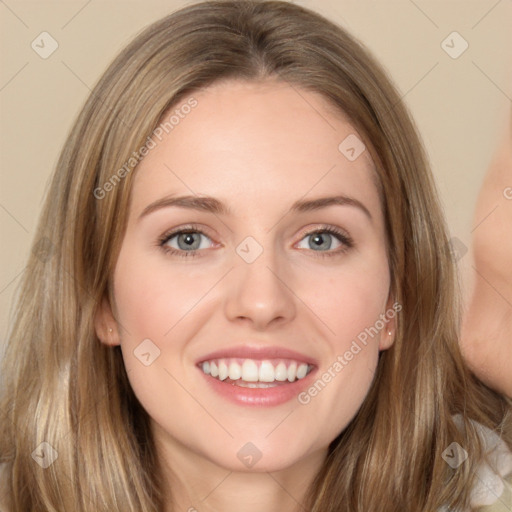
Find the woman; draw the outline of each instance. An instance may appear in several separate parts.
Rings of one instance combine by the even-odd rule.
[[[401,99],[380,67],[350,35],[317,14],[287,2],[218,2],[191,5],[148,27],[112,63],[91,94],[65,144],[42,215],[36,245],[25,279],[5,361],[6,384],[1,402],[8,416],[0,443],[10,510],[138,511],[219,510],[403,511],[466,510],[507,498],[504,487],[512,435],[509,401],[476,379],[464,365],[458,346],[458,298],[444,221],[418,136]],[[486,470],[503,488],[491,498],[478,488]]]

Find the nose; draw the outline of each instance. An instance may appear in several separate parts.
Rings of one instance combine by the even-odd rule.
[[[278,266],[274,252],[266,249],[252,264],[241,260],[233,271],[229,273],[226,292],[225,309],[225,314],[230,321],[252,323],[253,328],[259,330],[266,330],[271,323],[280,324],[292,321],[296,314],[296,296],[293,292],[293,285],[291,278],[282,265]]]

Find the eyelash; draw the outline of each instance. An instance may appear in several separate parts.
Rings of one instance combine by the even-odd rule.
[[[176,236],[182,234],[189,234],[198,233],[210,238],[205,232],[195,225],[190,225],[175,231],[167,232],[158,239],[157,244],[166,254],[176,255],[180,257],[196,257],[201,250],[200,248],[192,251],[185,251],[172,248],[165,245],[167,242]],[[326,233],[333,235],[336,238],[342,243],[344,247],[335,251],[318,251],[319,257],[332,257],[346,253],[348,250],[354,246],[353,240],[345,233],[335,228],[328,226],[324,226],[324,227],[304,233],[301,239],[315,234]],[[316,253],[317,251],[312,251]]]

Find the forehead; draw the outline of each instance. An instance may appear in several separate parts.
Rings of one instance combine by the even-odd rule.
[[[374,164],[359,135],[348,118],[336,109],[320,94],[280,81],[249,82],[237,80],[225,80],[191,95],[197,103],[193,109],[180,109],[190,98],[186,98],[163,116],[163,122],[175,113],[172,128],[162,133],[160,140],[154,138],[156,145],[144,158],[138,166],[133,187],[133,213],[139,212],[149,203],[168,193],[205,194],[227,200],[241,208],[251,200],[264,201],[266,205],[291,203],[302,197],[330,194],[334,192],[356,194],[360,200],[376,205],[378,201]]]

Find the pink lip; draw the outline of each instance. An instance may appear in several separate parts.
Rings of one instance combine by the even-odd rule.
[[[196,366],[210,388],[224,398],[239,405],[267,407],[280,405],[296,398],[305,389],[310,386],[318,367],[318,361],[314,358],[293,350],[275,346],[270,347],[254,346],[246,345],[222,349],[207,354],[196,361]],[[306,363],[314,367],[309,374],[302,379],[289,383],[278,383],[276,387],[262,388],[245,388],[225,382],[204,373],[201,368],[201,362],[223,358],[235,358],[261,360],[292,359],[300,363]]]
[[[207,354],[196,361],[196,365],[205,361],[224,358],[237,358],[261,360],[280,359],[292,359],[298,362],[306,363],[314,366],[318,366],[317,360],[295,351],[276,346],[270,347],[244,345],[242,346],[234,347],[223,349]]]
[[[198,366],[197,368],[209,387],[218,394],[224,398],[238,405],[266,407],[277,406],[298,398],[298,395],[311,385],[318,369],[315,368],[307,375],[303,379],[297,380],[291,383],[279,383],[280,385],[268,388],[246,388],[221,381],[204,373]]]

